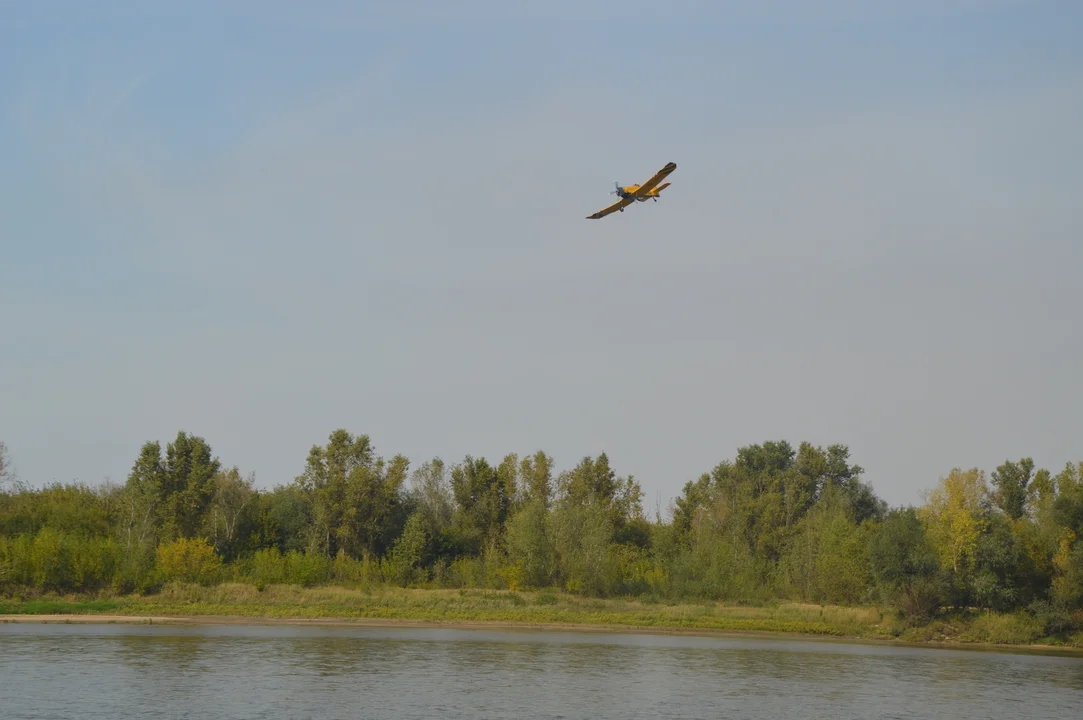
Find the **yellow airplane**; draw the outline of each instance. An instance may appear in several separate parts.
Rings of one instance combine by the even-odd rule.
[[[660,185],[658,183],[676,169],[676,163],[669,162],[646,182],[642,185],[619,186],[619,182],[615,183],[616,189],[609,194],[617,194],[620,199],[612,205],[587,217],[587,219],[598,219],[617,211],[623,212],[625,207],[637,201],[642,202],[652,199],[656,202],[662,190],[669,186],[669,181]]]

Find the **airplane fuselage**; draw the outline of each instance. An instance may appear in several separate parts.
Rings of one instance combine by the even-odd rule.
[[[636,193],[641,186],[639,185],[631,185],[618,188],[616,194],[622,198],[631,198],[640,202],[645,202],[649,199],[660,197],[660,191],[669,184],[667,183],[660,187],[652,188],[636,197]]]

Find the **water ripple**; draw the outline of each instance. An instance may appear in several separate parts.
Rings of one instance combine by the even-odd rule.
[[[796,641],[608,634],[265,626],[12,625],[0,626],[0,717],[16,720],[63,717],[122,720],[152,716],[165,720],[214,717],[229,720],[304,718],[529,718],[656,719],[713,718],[761,720],[785,717],[839,720],[847,718],[1065,718],[1077,712],[1083,697],[1083,658]]]

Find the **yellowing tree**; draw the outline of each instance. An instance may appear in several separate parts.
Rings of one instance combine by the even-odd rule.
[[[158,567],[166,580],[205,584],[211,584],[217,579],[216,575],[221,565],[221,558],[216,554],[212,545],[203,538],[179,538],[171,542],[158,546],[156,550]]]
[[[1059,550],[1053,561],[1057,573],[1052,582],[1052,596],[1068,607],[1078,607],[1083,599],[1083,546],[1076,542],[1076,534],[1071,528],[1063,530],[1059,545]]]
[[[984,524],[981,514],[981,504],[988,491],[984,472],[975,468],[965,471],[955,468],[946,478],[942,478],[938,487],[929,494],[925,505],[920,508],[919,513],[943,566],[951,568],[957,574],[975,552]]]

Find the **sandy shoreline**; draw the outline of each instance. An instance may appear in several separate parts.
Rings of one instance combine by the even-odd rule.
[[[806,634],[781,632],[650,627],[610,624],[536,623],[522,621],[450,620],[414,620],[410,619],[334,617],[306,618],[217,615],[117,615],[88,613],[84,614],[18,614],[0,615],[0,623],[47,624],[175,624],[198,625],[276,625],[299,626],[385,627],[530,630],[708,636],[783,637],[819,640],[839,641],[839,638],[828,638]]]
[[[450,620],[425,620],[374,618],[304,618],[216,615],[183,616],[179,615],[158,616],[94,614],[13,614],[0,616],[0,624],[105,624],[160,625],[318,626],[325,627],[385,627],[466,630],[499,630],[623,634],[668,635],[710,637],[732,637],[803,640],[820,642],[867,643],[881,644],[886,641],[854,638],[830,637],[809,634],[772,631],[738,630],[725,630],[705,628],[673,628],[610,624],[536,623],[520,621]]]
[[[660,635],[801,640],[811,642],[834,644],[880,645],[903,647],[998,652],[1052,654],[1074,656],[1083,659],[1083,649],[1049,645],[1025,645],[939,641],[911,642],[886,638],[834,637],[773,631],[718,630],[706,628],[670,628],[607,624],[603,625],[522,622],[516,621],[440,621],[376,618],[287,618],[217,615],[116,615],[92,614],[18,614],[0,615],[0,624],[84,624],[201,625],[270,625],[338,627],[386,627],[473,630],[503,630]]]

